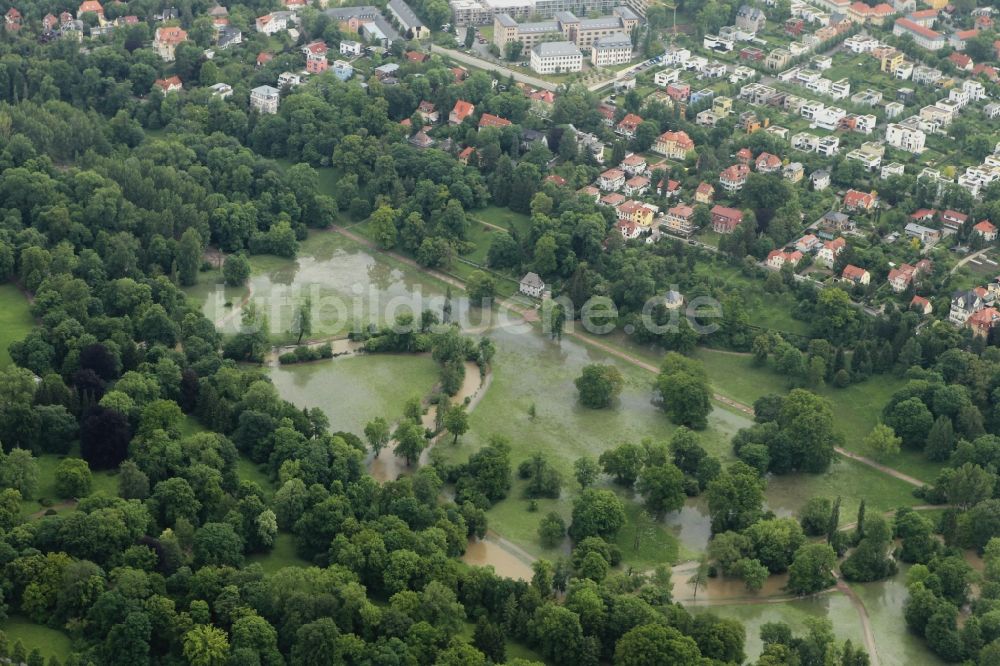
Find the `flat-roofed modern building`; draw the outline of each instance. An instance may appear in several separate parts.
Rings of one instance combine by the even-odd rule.
[[[519,23],[509,14],[498,14],[494,19],[494,43],[502,52],[508,43],[520,41],[527,50],[544,41],[553,41],[549,38],[553,35],[560,35],[563,41],[572,42],[582,49],[590,49],[599,39],[621,33],[629,36],[639,23],[639,17],[629,8],[621,6],[613,9],[612,15],[594,19],[581,19],[571,12],[557,12],[551,20],[529,23]]]

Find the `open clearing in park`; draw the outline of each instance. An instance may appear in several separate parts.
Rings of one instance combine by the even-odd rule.
[[[33,325],[33,320],[30,313],[28,301],[20,290],[13,284],[0,284],[0,368],[5,368],[12,363],[8,350],[10,344],[25,337]]]
[[[12,615],[0,623],[0,631],[6,634],[11,649],[19,639],[29,654],[35,648],[39,649],[43,657],[47,660],[54,656],[63,663],[69,658],[71,650],[71,640],[65,633],[34,622],[23,616],[17,615]]]

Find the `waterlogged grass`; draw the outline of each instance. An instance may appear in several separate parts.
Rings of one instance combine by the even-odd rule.
[[[776,622],[787,623],[796,634],[803,634],[807,632],[806,622],[807,618],[828,618],[833,624],[834,633],[838,640],[851,640],[854,645],[864,645],[860,621],[856,612],[847,598],[840,593],[832,593],[813,598],[776,603],[760,603],[702,606],[688,606],[693,613],[709,613],[740,621],[746,629],[746,640],[745,653],[749,661],[754,661],[760,656],[763,646],[760,636],[760,629],[765,623]]]
[[[877,375],[864,382],[840,389],[828,385],[813,390],[831,401],[835,418],[835,426],[844,437],[844,447],[852,452],[866,454],[863,440],[880,420],[882,410],[894,392],[905,386],[905,381],[892,375]],[[752,404],[757,398],[770,393],[786,394],[789,389],[786,379],[767,367],[757,366],[749,355],[739,355],[708,349],[699,349],[694,356],[704,363],[714,389],[719,393],[745,404]],[[889,466],[929,483],[933,482],[941,466],[927,461],[920,453],[903,452],[884,461]]]
[[[24,338],[33,326],[33,320],[30,313],[28,301],[17,287],[11,284],[0,284],[0,369],[9,366],[12,362],[8,350],[9,345]]]
[[[401,417],[404,403],[412,397],[424,398],[437,381],[439,374],[438,366],[429,355],[400,355],[374,354],[334,359],[312,363],[272,367],[268,371],[281,396],[299,407],[319,407],[329,417],[332,430],[345,430],[363,437],[363,429],[366,423],[377,416],[382,416],[391,422]]]
[[[929,651],[922,640],[907,630],[903,617],[903,608],[908,595],[905,584],[905,569],[891,579],[878,583],[850,584],[864,604],[873,627],[875,642],[880,664],[887,666],[934,666],[945,663]]]
[[[554,510],[570,522],[573,500],[578,490],[572,475],[572,463],[585,454],[596,458],[601,452],[624,442],[639,442],[645,438],[667,440],[674,428],[652,400],[652,374],[568,338],[558,345],[533,331],[520,333],[508,328],[489,333],[497,346],[492,385],[470,417],[471,431],[454,446],[443,444],[441,449],[450,460],[463,460],[486,443],[491,435],[501,435],[510,442],[514,466],[539,451],[564,475],[563,493],[559,500],[539,500],[537,512],[528,512],[528,501],[523,498],[523,482],[516,481],[509,498],[489,510],[491,528],[535,555],[553,557],[561,553],[560,549],[542,549],[537,536],[538,523],[545,514]],[[694,551],[681,547],[681,525],[656,524],[642,514],[640,506],[619,489],[626,505],[629,520],[618,539],[628,565],[646,567],[690,557]],[[574,381],[585,364],[597,362],[615,365],[623,375],[624,387],[617,405],[607,410],[590,410],[579,405]],[[737,429],[750,423],[744,418],[727,412],[712,413],[709,429],[699,435],[708,449],[723,450]],[[640,531],[639,548],[635,548],[636,529]],[[533,419],[528,412],[533,404],[536,414]]]
[[[6,634],[11,650],[17,641],[21,642],[28,653],[37,648],[46,660],[54,657],[64,662],[69,658],[71,651],[71,640],[65,633],[33,622],[27,618],[19,615],[13,615],[0,623],[0,631]]]
[[[287,567],[309,567],[311,563],[299,557],[296,552],[294,535],[286,533],[278,533],[273,548],[268,553],[254,554],[247,558],[248,563],[255,563],[260,565],[266,574],[270,574]]]

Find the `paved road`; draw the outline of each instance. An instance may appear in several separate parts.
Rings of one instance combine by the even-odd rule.
[[[554,91],[558,90],[558,85],[521,72],[507,68],[497,63],[485,60],[481,58],[469,55],[464,52],[435,45],[431,45],[431,51],[442,53],[462,63],[488,71],[495,71],[504,76],[512,76],[514,80],[539,88]]]

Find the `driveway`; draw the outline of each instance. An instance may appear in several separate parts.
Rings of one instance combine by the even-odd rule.
[[[450,49],[435,45],[431,45],[431,52],[437,52],[442,53],[461,63],[487,71],[494,71],[505,77],[511,76],[516,81],[530,85],[537,88],[553,91],[557,90],[559,86],[553,83],[506,67],[501,64],[470,55],[458,50]]]

